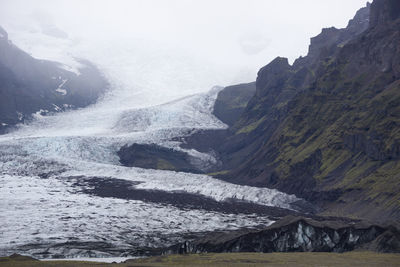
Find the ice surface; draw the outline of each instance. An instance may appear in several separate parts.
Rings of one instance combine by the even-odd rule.
[[[131,259],[140,258],[138,257],[115,257],[109,258],[111,257],[96,258],[92,258],[76,257],[78,258],[58,259],[44,259],[41,261],[66,261],[64,260],[71,261],[89,261],[93,262],[110,263],[120,263]]]
[[[230,184],[204,175],[124,167],[119,165],[116,150],[126,143],[155,143],[176,149],[179,143],[168,141],[173,137],[185,135],[198,129],[222,128],[227,127],[211,114],[212,105],[218,91],[214,89],[207,93],[194,95],[172,102],[147,108],[127,109],[106,109],[109,113],[105,112],[101,104],[82,110],[67,112],[53,116],[36,116],[36,120],[29,125],[24,125],[17,131],[0,137],[0,254],[4,255],[14,252],[22,252],[41,257],[59,254],[72,257],[83,256],[120,256],[123,251],[146,246],[164,246],[181,240],[184,233],[213,231],[219,229],[235,229],[272,223],[268,216],[250,215],[235,215],[198,209],[186,210],[167,205],[93,196],[81,192],[82,188],[74,186],[74,180],[70,177],[106,177],[110,179],[120,179],[140,183],[134,186],[138,189],[159,190],[170,192],[184,192],[201,195],[219,201],[234,199],[271,206],[290,208],[290,203],[298,199],[275,190]],[[107,242],[110,246],[118,248],[118,251],[97,251],[92,248],[66,249],[62,244],[72,241],[77,242]],[[200,157],[206,156],[201,153],[191,153]],[[43,255],[44,250],[50,254]]]
[[[46,244],[46,248],[69,241],[90,242],[109,242],[121,250],[125,248],[142,246],[167,245],[177,241],[177,234],[207,231],[218,229],[236,229],[243,226],[255,226],[259,224],[266,224],[270,222],[267,218],[245,215],[224,214],[199,210],[183,210],[169,206],[147,203],[140,201],[130,201],[118,199],[96,197],[78,193],[71,186],[72,181],[52,178],[44,179],[36,177],[3,175],[1,180],[0,195],[1,227],[0,254],[5,255],[17,251],[24,251],[23,245],[32,245],[27,253],[34,254],[44,250],[39,245]],[[84,251],[72,254],[68,251],[66,256],[85,256]],[[61,253],[54,248],[54,252]],[[170,240],[164,240],[170,236]]]
[[[173,48],[161,46],[141,40],[124,40],[110,47],[105,42],[93,44],[51,37],[31,32],[20,34],[12,31],[10,35],[20,45],[38,57],[45,54],[52,60],[57,60],[79,72],[79,65],[75,59],[84,55],[99,67],[111,83],[112,88],[98,103],[86,108],[50,116],[36,115],[29,125],[20,125],[16,131],[0,136],[0,255],[6,255],[16,251],[41,257],[51,257],[57,255],[73,257],[90,257],[123,256],[135,254],[134,250],[144,246],[155,247],[180,241],[188,233],[267,225],[272,222],[267,216],[247,214],[233,214],[196,208],[188,210],[169,205],[135,200],[128,200],[111,197],[101,197],[85,193],[83,185],[79,185],[78,180],[90,177],[105,177],[110,180],[116,179],[135,182],[134,188],[144,190],[160,190],[166,192],[183,192],[194,194],[220,202],[233,199],[264,205],[288,208],[298,198],[274,190],[234,185],[203,175],[121,167],[116,152],[122,145],[136,143],[152,143],[186,152],[205,164],[216,163],[213,155],[180,148],[178,142],[170,139],[188,135],[200,129],[222,129],[228,127],[213,116],[211,111],[220,87],[215,87],[209,91],[209,84],[228,83],[230,77],[221,75],[201,60],[192,58]]]

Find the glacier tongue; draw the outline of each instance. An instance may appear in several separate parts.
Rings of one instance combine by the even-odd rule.
[[[95,111],[96,107],[48,117],[40,117],[29,125],[24,125],[17,131],[0,137],[0,224],[2,230],[0,234],[0,254],[5,255],[14,252],[22,252],[40,257],[50,257],[61,255],[69,257],[84,256],[118,256],[128,254],[136,254],[138,248],[164,246],[181,241],[185,234],[225,229],[230,230],[261,225],[269,225],[271,221],[267,215],[231,214],[198,208],[184,209],[167,204],[92,195],[81,192],[85,188],[74,185],[73,179],[85,179],[85,177],[104,177],[135,182],[134,188],[144,190],[158,190],[172,193],[181,192],[196,194],[219,202],[233,199],[265,205],[288,208],[297,198],[275,190],[230,184],[204,175],[124,167],[119,165],[115,151],[125,143],[155,143],[177,149],[179,143],[168,141],[173,137],[184,135],[198,129],[227,127],[211,115],[211,109],[217,90],[208,93],[195,95],[162,105],[146,108],[125,110],[117,115],[116,123],[109,128],[97,129],[97,133],[93,135],[93,128],[86,133],[84,127],[81,132],[77,128],[84,126],[76,119],[87,114],[89,110]],[[63,123],[74,125],[61,127]]]
[[[182,149],[177,141],[170,141],[175,137],[182,137],[201,129],[223,129],[228,127],[212,115],[212,109],[220,87],[216,87],[205,93],[199,93],[199,87],[191,91],[184,87],[195,80],[189,73],[196,73],[194,61],[185,61],[180,57],[169,57],[169,51],[160,51],[152,58],[137,55],[126,62],[126,47],[116,47],[112,50],[94,51],[81,46],[76,52],[78,56],[84,54],[99,65],[109,79],[113,87],[100,102],[87,108],[49,116],[35,116],[35,120],[26,125],[20,125],[16,131],[0,137],[0,256],[16,252],[28,254],[38,257],[116,256],[137,254],[141,247],[155,247],[168,245],[182,240],[186,234],[222,230],[232,230],[244,227],[253,227],[272,223],[267,214],[236,213],[203,208],[200,204],[189,208],[161,202],[118,196],[118,192],[106,192],[109,196],[87,193],[94,190],[91,184],[84,181],[100,178],[110,183],[120,181],[131,183],[132,192],[150,192],[172,196],[196,196],[197,200],[216,204],[235,200],[241,203],[288,208],[298,198],[275,190],[230,184],[204,175],[122,167],[115,152],[123,145],[135,143],[147,144],[152,143],[186,152],[207,164],[215,162],[213,155]],[[176,100],[171,101],[173,93],[165,94],[165,87],[176,93],[181,87],[184,93],[176,94]],[[152,47],[141,48],[135,43],[134,48],[145,50],[144,55],[153,53]],[[213,71],[202,68],[202,79]],[[185,79],[176,76],[187,67]],[[158,75],[157,81],[147,82]],[[103,51],[110,51],[106,58]]]
[[[49,249],[53,249],[53,256],[62,252],[63,248],[54,245],[72,242],[107,242],[120,251],[133,247],[158,246],[171,244],[176,241],[179,233],[200,232],[218,229],[235,229],[239,227],[269,223],[268,219],[242,215],[223,214],[199,210],[182,210],[174,207],[136,201],[111,198],[104,198],[80,194],[74,191],[69,182],[58,179],[44,179],[36,177],[2,175],[0,193],[1,226],[0,253],[4,255],[14,252],[23,252],[40,256],[45,256],[44,252]],[[84,256],[85,251],[102,249],[89,246],[74,253],[68,251],[66,256]],[[171,236],[171,240],[164,240]],[[111,249],[107,252],[112,255]]]

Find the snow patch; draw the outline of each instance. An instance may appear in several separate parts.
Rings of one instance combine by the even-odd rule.
[[[67,104],[63,104],[63,107],[66,108],[73,108],[73,105]]]
[[[62,82],[55,91],[61,93],[62,95],[66,95],[67,94],[67,90],[62,88],[68,80],[69,79],[63,79]],[[59,78],[61,78],[60,76]]]
[[[81,74],[81,71],[80,73],[79,68],[74,67],[64,64],[60,66],[62,67],[61,68],[68,71],[73,73],[77,75],[78,76],[82,75]]]
[[[40,110],[34,113],[33,116],[35,118],[39,118],[47,114],[49,111],[47,110],[40,109]]]
[[[24,117],[24,115],[20,112],[17,111],[16,114],[17,112],[17,117],[19,121],[22,121]]]
[[[58,88],[55,90],[63,95],[66,95],[67,94],[67,90],[66,89],[62,89]]]
[[[77,61],[71,53],[71,50],[73,50],[74,41],[69,39],[65,39],[55,38],[52,37],[37,31],[21,30],[10,25],[7,28],[9,37],[15,44],[17,46],[32,56],[39,59],[48,60],[61,63],[60,67],[66,70],[80,75],[79,69],[82,68],[82,64]]]
[[[52,105],[56,111],[62,111],[62,109],[58,106],[56,104],[52,104]]]

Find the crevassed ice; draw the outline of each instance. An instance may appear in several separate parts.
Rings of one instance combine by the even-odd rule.
[[[108,127],[89,124],[86,131],[82,121],[73,120],[87,120],[103,114],[101,110],[95,115],[96,107],[47,117],[40,116],[30,125],[21,126],[20,130],[0,137],[0,238],[0,254],[5,255],[16,252],[41,256],[45,250],[49,256],[61,253],[65,256],[119,256],[115,252],[86,254],[85,249],[68,250],[62,246],[53,246],[71,241],[78,242],[107,242],[120,249],[144,246],[166,246],[181,241],[183,233],[196,232],[204,232],[222,229],[229,230],[260,225],[267,225],[272,222],[267,216],[237,215],[206,211],[201,209],[183,210],[167,205],[98,197],[81,193],[72,184],[70,177],[105,177],[140,182],[136,187],[142,189],[156,189],[170,192],[181,191],[202,195],[220,201],[235,199],[284,208],[290,208],[290,203],[298,199],[294,196],[288,195],[275,190],[230,184],[207,176],[169,171],[149,170],[119,166],[115,151],[125,143],[155,143],[166,146],[176,148],[179,144],[168,140],[173,137],[187,134],[197,129],[227,127],[210,114],[210,104],[215,99],[216,91],[206,94],[197,95],[166,104],[148,108],[124,110],[108,121],[116,121]],[[131,120],[138,121],[141,128],[131,129]],[[48,175],[47,179],[40,178],[42,173]],[[144,122],[137,118],[143,118]]]
[[[199,209],[183,210],[166,205],[93,196],[82,193],[72,185],[70,177],[88,177],[99,176],[141,182],[135,187],[143,189],[154,189],[172,192],[181,191],[202,195],[220,201],[235,199],[266,205],[288,208],[298,198],[274,190],[235,185],[214,179],[208,176],[168,171],[148,170],[120,166],[116,152],[122,145],[136,143],[155,143],[163,146],[181,150],[177,141],[170,141],[174,137],[189,135],[199,129],[222,129],[228,127],[215,117],[211,113],[217,94],[221,88],[217,87],[208,92],[203,92],[211,81],[224,84],[229,82],[227,78],[219,79],[216,70],[200,61],[182,56],[179,51],[159,48],[157,44],[151,44],[141,41],[109,47],[105,44],[76,44],[72,47],[69,40],[63,40],[61,46],[55,45],[56,40],[39,38],[34,39],[40,48],[30,47],[39,54],[47,48],[56,55],[61,54],[63,62],[75,67],[71,53],[75,56],[85,55],[100,67],[110,81],[112,88],[97,104],[83,109],[47,116],[35,115],[34,121],[27,125],[20,125],[18,130],[0,137],[0,254],[4,255],[21,250],[24,244],[42,244],[28,248],[27,253],[33,254],[41,250],[46,251],[46,244],[57,244],[69,241],[106,241],[120,247],[165,245],[180,240],[182,233],[208,231],[219,229],[233,229],[271,223],[270,219],[264,216],[236,215],[212,212]],[[216,160],[213,155],[191,150],[183,150],[202,161],[212,163]],[[57,251],[49,251],[50,255],[58,253],[73,255],[79,251],[65,251],[62,247]],[[28,39],[25,34],[19,41],[29,48]],[[69,53],[61,53],[55,49],[67,49]],[[11,34],[13,38],[18,38],[18,34]]]
[[[270,224],[268,218],[260,216],[238,215],[224,214],[199,210],[183,210],[166,205],[162,205],[129,200],[96,197],[74,192],[68,181],[57,179],[40,179],[36,177],[2,175],[0,182],[0,220],[1,224],[0,241],[0,255],[7,255],[11,253],[23,251],[32,254],[50,250],[41,248],[44,243],[48,248],[53,245],[71,241],[88,242],[108,242],[122,250],[134,246],[161,246],[170,245],[181,240],[176,236],[183,233],[210,231],[218,229],[234,229],[255,226],[259,224]],[[58,250],[54,247],[50,254],[62,253],[66,256],[75,257],[79,255],[85,256],[84,251],[68,251],[59,246]],[[29,249],[20,247],[24,245],[30,245]]]
[[[79,131],[74,132],[73,125],[63,129],[67,134],[69,129],[74,135],[60,135],[61,126],[56,125],[77,118],[80,112],[76,111],[50,117],[42,117],[32,124],[22,127],[20,131],[2,137],[8,144],[9,153],[16,155],[22,152],[27,155],[62,163],[69,166],[69,170],[64,172],[61,176],[74,176],[79,175],[112,177],[143,182],[136,187],[144,189],[156,189],[168,191],[185,191],[211,197],[219,201],[233,198],[262,204],[289,208],[291,202],[296,201],[296,197],[287,195],[276,190],[235,185],[214,179],[208,176],[168,171],[145,170],[138,168],[126,168],[118,165],[118,159],[115,152],[122,145],[128,143],[154,143],[170,147],[177,147],[180,143],[168,141],[174,137],[184,135],[196,129],[216,129],[227,127],[211,114],[212,105],[218,90],[213,88],[209,93],[191,96],[169,103],[152,107],[125,111],[118,117],[116,125],[96,135],[76,135]],[[55,127],[49,127],[48,121],[55,120]],[[202,153],[191,153],[202,158]],[[11,143],[15,144],[16,149],[12,151]],[[32,131],[32,127],[38,130]]]

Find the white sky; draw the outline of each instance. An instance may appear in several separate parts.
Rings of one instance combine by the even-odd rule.
[[[208,59],[217,64],[221,62],[230,65],[242,66],[255,80],[256,71],[277,56],[288,57],[291,62],[298,57],[307,53],[310,38],[318,34],[322,28],[334,26],[338,28],[345,27],[357,10],[366,5],[366,0],[0,0],[0,25],[29,24],[33,13],[39,14],[44,20],[55,24],[74,38],[97,40],[101,42],[122,42],[130,38],[154,41],[160,45],[172,46],[201,58]],[[243,79],[249,80],[250,76],[243,75]]]

